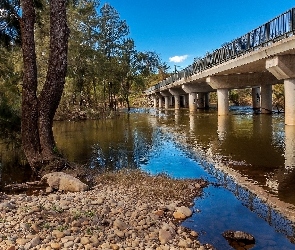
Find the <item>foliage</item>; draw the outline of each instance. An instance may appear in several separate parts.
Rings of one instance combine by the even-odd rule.
[[[236,105],[250,105],[252,104],[251,89],[249,88],[245,88],[247,89],[234,89],[230,90],[229,95],[229,100]]]
[[[273,106],[276,107],[277,111],[279,111],[280,112],[283,108],[284,110],[284,85],[282,84],[278,84],[273,86]]]
[[[20,4],[19,0],[1,0],[0,5],[0,41],[2,46],[9,47],[13,45],[14,44],[20,45],[21,41],[20,26],[19,18],[20,8]]]
[[[126,21],[121,19],[119,13],[109,4],[103,4],[99,10],[99,2],[95,0],[76,0],[68,2],[67,8],[68,18],[68,23],[70,30],[68,60],[68,70],[63,95],[59,106],[57,118],[79,119],[89,117],[100,117],[102,113],[116,109],[118,105],[130,107],[130,94],[133,100],[147,87],[168,76],[166,63],[162,63],[156,52],[142,52],[137,50],[133,39],[129,37],[129,28]],[[22,52],[16,47],[21,44],[19,16],[20,18],[21,11],[19,0],[5,0],[0,2],[0,48],[1,52],[0,67],[1,84],[6,85],[5,94],[9,93],[7,97],[7,104],[20,115],[20,95],[22,83],[21,74],[22,62],[20,58]],[[40,94],[46,80],[47,66],[49,58],[49,5],[47,0],[34,0],[36,13],[35,34],[38,80],[37,94]],[[19,59],[8,61],[11,56]],[[4,48],[6,54],[2,57]],[[11,100],[18,101],[13,104]],[[17,98],[13,95],[17,92]]]
[[[6,136],[11,133],[20,131],[20,104],[21,100],[20,91],[20,84],[21,74],[20,69],[21,65],[19,55],[19,48],[9,49],[0,46],[0,51],[1,55],[0,60],[0,118],[1,136]]]

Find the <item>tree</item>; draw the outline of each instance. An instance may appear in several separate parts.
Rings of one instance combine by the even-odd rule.
[[[131,39],[127,39],[122,47],[122,52],[119,65],[121,69],[120,75],[121,79],[120,81],[121,85],[121,91],[120,93],[124,101],[126,102],[128,110],[130,110],[130,103],[129,96],[132,88],[137,92],[141,92],[145,87],[145,83],[147,79],[150,75],[155,73],[160,67],[161,63],[158,55],[154,52],[140,52],[135,49],[134,41]]]
[[[19,16],[20,8],[19,0],[1,0],[0,5],[0,40],[2,44],[6,47],[9,47],[16,44],[16,45],[20,45],[21,41],[20,28]]]
[[[110,109],[113,110],[114,108],[114,96],[119,89],[118,82],[114,80],[116,79],[117,64],[118,60],[117,58],[119,55],[123,44],[126,39],[126,37],[129,33],[129,28],[125,20],[121,20],[118,13],[112,6],[108,4],[104,4],[100,11],[101,15],[97,27],[97,47],[99,52],[103,55],[104,59],[102,75],[103,79],[103,88],[104,96],[108,95],[108,100]]]
[[[34,0],[21,0],[22,16],[20,19],[21,26],[22,48],[24,69],[22,95],[22,123],[21,127],[22,133],[22,145],[27,159],[32,169],[36,172],[38,172],[46,167],[53,168],[60,168],[65,165],[65,160],[59,157],[55,150],[55,144],[52,129],[53,119],[63,91],[67,67],[67,59],[68,39],[69,31],[67,26],[66,5],[66,0],[50,0],[50,48],[46,81],[41,92],[37,97],[37,89],[38,85],[36,53],[34,37],[34,31],[36,19]]]

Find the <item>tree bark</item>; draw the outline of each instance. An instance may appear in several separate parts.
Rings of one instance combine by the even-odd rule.
[[[53,119],[61,98],[64,86],[67,67],[67,59],[68,39],[69,31],[67,26],[66,7],[66,0],[50,0],[50,53],[46,81],[38,98],[37,95],[37,84],[38,86],[34,32],[35,17],[34,0],[21,0],[22,8],[21,28],[24,69],[22,97],[22,144],[27,160],[34,171],[38,172],[47,165],[52,167],[52,163],[56,164],[59,157],[56,152],[55,147],[55,143],[52,129]]]
[[[22,122],[21,126],[23,146],[24,152],[31,167],[36,166],[37,162],[39,162],[41,157],[39,136],[38,125],[38,101],[36,93],[37,87],[37,70],[34,35],[35,13],[34,5],[32,0],[21,0],[22,7],[21,30],[24,71],[23,77],[22,100]]]
[[[55,143],[52,129],[54,116],[59,104],[63,92],[67,68],[67,62],[68,40],[69,32],[67,24],[66,9],[66,0],[50,0],[50,51],[46,81],[39,97],[39,103],[40,107],[39,116],[39,132],[42,155],[45,159],[50,159],[55,156],[54,147],[55,149]]]

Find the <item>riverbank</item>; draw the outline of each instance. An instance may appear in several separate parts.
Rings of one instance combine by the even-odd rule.
[[[97,185],[88,191],[75,193],[63,193],[57,192],[48,194],[45,192],[35,196],[28,196],[24,194],[12,195],[0,194],[0,249],[8,250],[19,249],[159,249],[214,249],[209,245],[202,245],[197,238],[199,233],[183,228],[180,224],[182,220],[178,219],[180,207],[191,207],[194,198],[201,195],[202,189],[206,185],[206,181],[193,179],[179,180],[172,179],[164,175],[152,176],[137,170],[131,170],[115,173],[106,173],[99,175],[96,179]]]

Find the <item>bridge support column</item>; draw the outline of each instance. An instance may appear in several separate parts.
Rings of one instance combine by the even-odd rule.
[[[288,79],[284,80],[285,102],[285,124],[288,125],[295,125],[295,78],[291,79]]]
[[[205,105],[205,109],[209,109],[210,105],[210,103],[209,92],[205,93],[204,92]]]
[[[218,106],[218,115],[228,115],[229,111],[229,104],[228,93],[228,89],[217,89]]]
[[[158,105],[160,109],[163,108],[163,101],[162,96],[159,96],[159,101]]]
[[[198,93],[197,96],[198,97],[197,100],[197,108],[200,109],[204,109],[205,107],[205,106],[204,102],[205,104],[204,99],[204,93]]]
[[[196,111],[197,106],[196,105],[196,93],[189,93],[189,111],[192,112]]]
[[[188,100],[188,94],[185,94],[183,97],[183,104],[185,108],[188,108],[189,105],[187,104],[189,103]]]
[[[290,170],[291,170],[294,168],[295,164],[295,140],[294,142],[295,134],[295,126],[285,125],[285,169]]]
[[[252,108],[255,110],[260,109],[260,87],[254,87],[256,88],[252,88]]]
[[[180,95],[174,95],[175,107],[176,110],[180,109]]]
[[[165,109],[168,109],[169,107],[169,96],[165,96],[164,98],[165,104]]]
[[[157,101],[158,97],[155,95],[153,95],[153,107],[156,108],[157,108]]]
[[[165,104],[165,109],[169,109],[169,96],[164,96]]]
[[[261,113],[267,114],[268,113],[272,113],[272,85],[262,85],[261,88]]]

